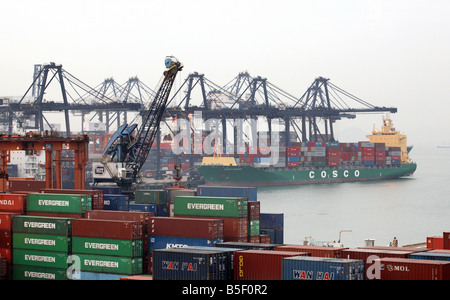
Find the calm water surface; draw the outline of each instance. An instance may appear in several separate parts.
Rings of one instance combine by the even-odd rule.
[[[395,236],[401,245],[426,242],[426,236],[442,236],[443,231],[450,231],[450,149],[430,148],[426,149],[415,147],[411,153],[412,158],[419,165],[413,177],[374,182],[358,182],[288,187],[264,188],[258,189],[258,199],[261,203],[261,213],[284,213],[284,243],[302,244],[306,237],[315,241],[338,241],[340,230],[353,230],[349,233],[343,232],[341,240],[345,247],[352,247],[363,246],[365,238],[375,239],[375,245],[389,245]]]

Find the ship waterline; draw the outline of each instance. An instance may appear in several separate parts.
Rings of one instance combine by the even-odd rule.
[[[206,185],[229,186],[251,186],[255,187],[276,186],[334,183],[346,182],[367,181],[393,179],[412,175],[418,166],[414,163],[407,163],[400,166],[384,167],[368,167],[336,168],[296,169],[282,168],[279,170],[268,168],[257,168],[250,166],[220,166],[204,165],[198,168],[204,179]]]

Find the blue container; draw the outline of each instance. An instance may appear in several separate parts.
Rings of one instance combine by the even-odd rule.
[[[122,191],[123,190],[119,187],[105,187],[97,186],[92,190],[100,190],[104,191],[104,194],[111,194],[120,195]]]
[[[372,166],[375,165],[375,161],[371,160],[367,161],[361,161],[362,165],[368,166]]]
[[[295,257],[284,258],[282,262],[282,280],[365,280],[365,264],[363,260],[344,259],[340,259],[316,257],[295,256]]]
[[[216,249],[206,250],[197,250],[182,248],[174,248],[170,249],[161,249],[153,251],[153,280],[226,280],[228,276],[228,265],[229,265],[225,251],[221,252]]]
[[[227,197],[246,198],[250,201],[257,201],[257,187],[233,187],[211,186],[199,186],[197,189],[197,196]]]
[[[284,214],[282,213],[261,213],[260,216],[260,228],[267,229],[280,229],[284,228]]]
[[[104,210],[124,211],[128,211],[129,209],[129,199],[127,196],[121,195],[109,194],[105,194],[104,197]]]
[[[157,208],[158,208],[156,204],[139,204],[131,203],[127,206],[129,207],[129,211],[142,212],[151,212],[155,213],[156,216],[157,212]]]
[[[165,217],[169,216],[169,214],[167,204],[160,204],[155,206],[157,206],[156,216]]]
[[[99,273],[81,271],[79,272],[79,276],[78,278],[75,274],[73,279],[76,280],[120,280],[120,278],[125,277],[128,275],[119,274]]]
[[[300,157],[297,156],[293,157],[289,157],[288,155],[287,160],[287,162],[300,162]]]
[[[450,253],[446,253],[430,252],[422,252],[420,253],[416,253],[410,254],[409,258],[412,259],[435,260],[448,261],[450,261]]]
[[[181,237],[159,236],[149,235],[149,250],[161,249],[176,248],[182,248],[190,246],[195,246],[214,247],[215,243],[222,243],[224,239],[211,239],[203,238]]]

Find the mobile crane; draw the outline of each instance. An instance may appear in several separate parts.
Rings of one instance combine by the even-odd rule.
[[[125,190],[131,189],[132,185],[138,182],[139,178],[139,173],[147,158],[157,135],[162,118],[166,108],[170,92],[176,77],[177,73],[183,69],[183,65],[173,56],[167,56],[165,62],[166,69],[163,74],[163,80],[154,98],[142,119],[142,125],[138,128],[136,136],[132,133],[139,127],[136,123],[131,125],[125,124],[121,125],[113,135],[103,150],[102,162],[92,163],[94,184],[101,182],[114,182]]]

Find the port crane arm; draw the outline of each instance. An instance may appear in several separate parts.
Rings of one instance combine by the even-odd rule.
[[[111,138],[104,150],[102,162],[93,164],[93,170],[94,184],[100,182],[114,182],[123,187],[129,187],[138,181],[139,173],[146,161],[157,135],[161,121],[165,112],[170,92],[174,83],[177,73],[183,69],[183,66],[175,57],[167,56],[165,62],[166,69],[163,74],[163,79],[161,85],[154,98],[151,102],[142,119],[142,124],[140,128],[135,124],[129,125],[127,124],[121,125]],[[133,136],[133,133],[138,127],[137,134]]]
[[[142,125],[138,132],[135,143],[131,145],[127,152],[125,162],[127,165],[127,172],[130,172],[133,179],[137,178],[139,172],[147,159],[148,156],[154,142],[164,113],[166,108],[169,95],[178,72],[182,70],[183,65],[173,57],[168,57],[166,60],[166,67],[168,68],[164,73],[164,79],[156,95],[144,117]]]

